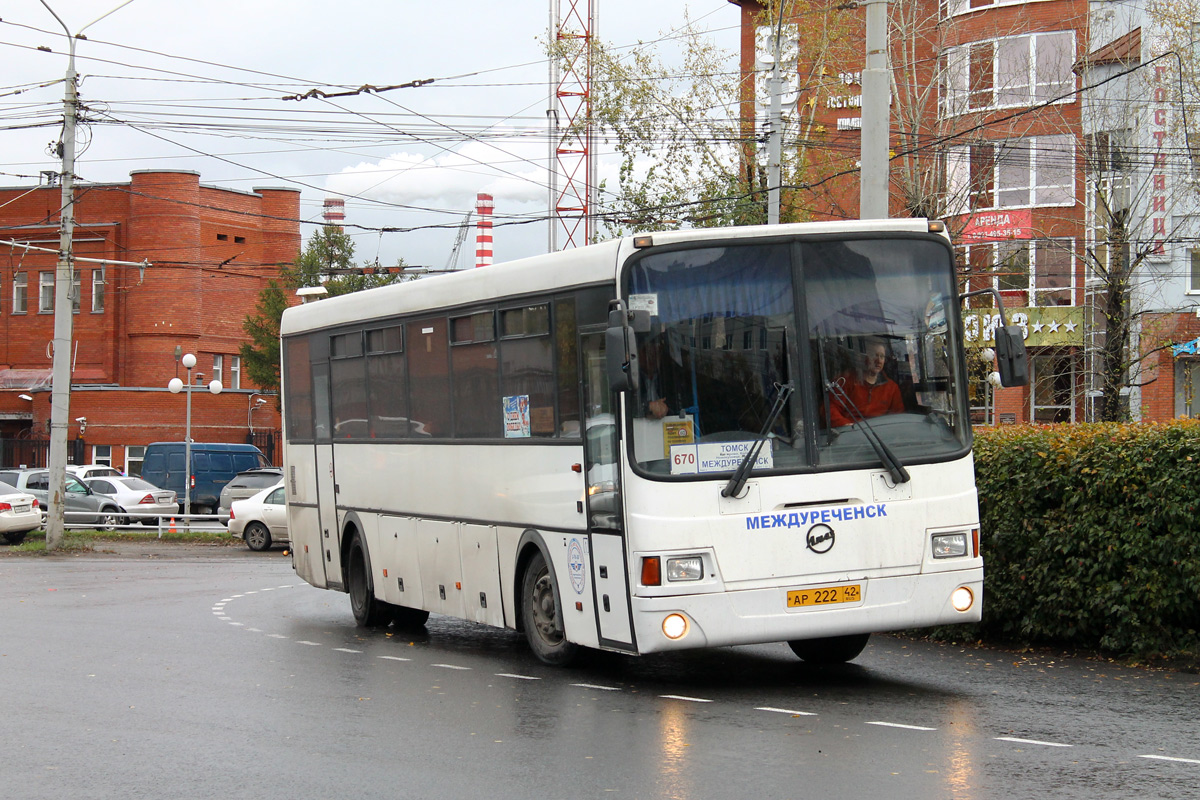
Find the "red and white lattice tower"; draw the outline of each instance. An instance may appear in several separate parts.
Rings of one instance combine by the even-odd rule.
[[[566,234],[561,249],[586,245],[594,238],[596,205],[595,200],[594,128],[591,103],[592,57],[596,0],[549,0],[552,39],[561,50],[561,58],[550,58],[551,107],[548,112],[552,166],[550,185],[550,206],[552,217],[550,227],[549,250],[559,249],[558,233]]]
[[[323,208],[323,218],[326,225],[336,226],[340,229],[343,225],[345,217],[345,203],[343,198],[326,197],[324,201]]]
[[[476,267],[483,267],[492,265],[493,259],[492,217],[494,209],[493,195],[480,193],[477,196],[476,212],[477,216],[476,257]]]

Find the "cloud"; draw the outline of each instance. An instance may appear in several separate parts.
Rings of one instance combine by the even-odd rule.
[[[332,192],[384,202],[450,209],[473,208],[477,192],[492,194],[498,207],[540,203],[544,209],[548,197],[545,144],[541,142],[519,139],[515,135],[487,141],[470,141],[453,151],[432,154],[410,151],[396,152],[376,162],[363,162],[346,168],[326,181],[326,186]]]

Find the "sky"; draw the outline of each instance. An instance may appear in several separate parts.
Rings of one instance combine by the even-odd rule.
[[[346,194],[346,223],[360,260],[446,268],[457,232],[479,191],[495,195],[495,260],[499,262],[545,252],[548,247],[546,114],[549,76],[544,47],[549,18],[548,0],[417,2],[410,0],[239,0],[206,0],[202,3],[150,0],[6,0],[0,24],[0,186],[34,185],[42,171],[62,168],[48,148],[60,135],[67,40],[47,5],[73,33],[86,29],[76,44],[76,66],[88,124],[81,130],[75,173],[84,182],[124,182],[135,169],[184,169],[199,172],[203,184],[242,190],[284,186],[300,189],[304,240],[318,227],[324,196]],[[735,71],[739,9],[727,0],[594,0],[596,34],[612,46],[632,48],[664,39],[689,16],[729,52],[730,69]],[[433,79],[428,85],[337,98],[283,99],[318,89],[328,93],[365,86],[383,87]],[[617,161],[602,143],[597,151],[599,177],[615,178]],[[474,252],[472,227],[458,266],[471,266]],[[379,232],[384,227],[415,230]]]

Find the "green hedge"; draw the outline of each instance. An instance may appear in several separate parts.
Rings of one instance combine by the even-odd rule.
[[[975,448],[985,566],[984,618],[977,631],[979,637],[1082,648],[1138,657],[1200,654],[1200,442],[1200,423],[1180,421],[1174,423],[1126,425],[1104,424],[1009,427],[977,432]]]

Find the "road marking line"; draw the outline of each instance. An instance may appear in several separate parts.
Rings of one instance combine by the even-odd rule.
[[[1037,745],[1042,746],[1068,748],[1075,746],[1070,744],[1059,743],[1011,737],[994,737],[996,740],[1022,744]]]
[[[576,687],[606,691],[621,691],[620,687],[614,687],[599,685],[584,683],[574,683],[569,684]]]
[[[262,632],[261,629],[256,628],[252,627],[245,629],[250,632]]]
[[[529,680],[531,681],[542,680],[538,677],[509,673],[497,673],[496,676],[500,677],[504,677],[522,680]]]
[[[291,588],[295,585],[280,585],[282,586],[274,587],[278,589],[284,589]]]
[[[660,698],[677,700],[700,703],[709,703],[713,702],[712,700],[678,695],[660,695]]]
[[[218,613],[220,614],[216,614],[217,618],[223,621],[227,621],[231,619],[232,618],[228,616],[223,614],[224,613]]]
[[[864,724],[902,729],[920,731],[936,731],[936,728],[921,726],[880,721],[869,721]]]
[[[1200,760],[1156,755],[1139,755],[1140,758],[1165,761],[1172,762],[1194,764],[1200,764]]]
[[[269,638],[285,639],[290,638],[285,635],[277,634],[278,633],[267,634]]]
[[[472,670],[468,667],[448,664],[442,664],[433,664],[430,666],[455,670]]]
[[[240,622],[233,622],[231,621],[228,623],[234,626],[244,626],[244,623]]]
[[[221,604],[214,605],[211,610],[215,611],[219,611],[223,610],[224,604],[225,603],[219,603]]]
[[[399,657],[395,656],[388,656],[379,656],[379,658],[387,660],[392,660],[405,662],[412,660],[408,658]]]
[[[296,642],[299,644],[311,646],[320,646],[321,643],[304,640],[300,640]]]
[[[755,710],[793,715],[798,716],[817,716],[817,712],[810,712],[770,707],[758,707]]]
[[[260,591],[265,592],[274,590],[274,587],[267,587],[256,591]]]
[[[356,654],[361,653],[364,651],[354,649],[344,648],[333,648],[335,651]]]

